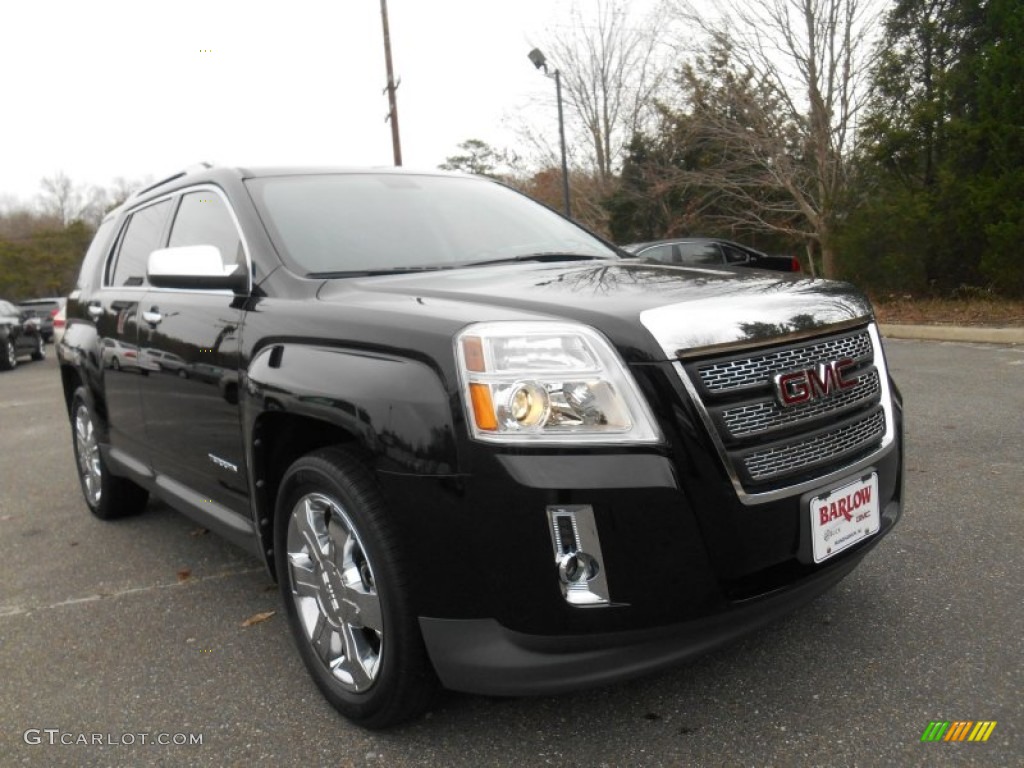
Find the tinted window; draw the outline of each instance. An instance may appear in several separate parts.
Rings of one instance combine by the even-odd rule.
[[[230,213],[222,198],[212,191],[190,192],[183,196],[171,230],[169,246],[212,245],[219,248],[224,265],[246,264],[241,238]]]
[[[453,264],[542,253],[579,254],[617,259],[617,254],[584,230],[524,196],[495,183],[468,178],[380,174],[348,174],[257,178],[247,182],[277,249],[303,272],[351,271]]]
[[[721,265],[723,260],[720,252],[715,244],[690,242],[678,244],[682,263],[692,265]]]
[[[102,222],[93,238],[84,258],[77,285],[78,288],[89,288],[98,275],[99,265],[105,261],[105,257],[108,252],[115,225],[115,219],[111,218]]]
[[[642,258],[655,260],[664,263],[673,263],[673,245],[659,245],[644,250],[639,254]]]
[[[726,262],[730,264],[745,263],[750,260],[750,255],[738,248],[723,244],[721,247],[725,255]]]
[[[121,242],[112,278],[109,283],[114,286],[144,286],[148,258],[151,252],[161,247],[161,237],[171,204],[170,200],[166,200],[140,210],[132,214]]]

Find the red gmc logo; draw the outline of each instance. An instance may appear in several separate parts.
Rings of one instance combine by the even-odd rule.
[[[821,364],[815,368],[774,375],[773,380],[777,396],[781,405],[785,407],[801,404],[829,396],[839,391],[852,388],[857,384],[859,377],[849,375],[848,370],[856,364],[854,360],[848,358]]]

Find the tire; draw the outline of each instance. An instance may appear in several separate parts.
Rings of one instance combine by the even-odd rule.
[[[179,377],[183,379],[187,379],[188,375],[187,371],[183,368],[179,368],[177,373],[178,377]]]
[[[46,356],[45,342],[42,336],[37,336],[37,342],[35,350],[31,354],[31,359],[34,361],[40,361],[45,360]]]
[[[72,436],[77,470],[84,499],[92,514],[105,521],[136,514],[142,511],[148,501],[148,492],[127,478],[113,476],[105,465],[99,447],[97,430],[92,410],[84,387],[79,387],[75,392],[72,400],[71,415]]]
[[[12,338],[8,337],[4,342],[0,351],[0,370],[11,370],[17,366],[17,357],[15,344]]]
[[[120,370],[120,364],[118,359],[116,356],[112,358],[111,364],[111,368],[116,371]]]
[[[324,696],[344,716],[367,729],[384,728],[416,716],[426,709],[438,687],[409,598],[409,574],[399,548],[397,533],[370,472],[353,457],[339,449],[329,447],[296,460],[284,475],[278,495],[275,519],[275,544],[277,576],[286,614],[304,663]]]

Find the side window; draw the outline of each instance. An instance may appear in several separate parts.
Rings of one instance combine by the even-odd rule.
[[[88,248],[83,260],[76,285],[80,289],[88,289],[98,278],[101,265],[106,261],[105,257],[110,247],[110,242],[115,224],[115,219],[107,219],[100,224]]]
[[[121,241],[112,276],[109,282],[110,286],[141,286],[146,284],[145,278],[148,258],[151,252],[161,247],[161,237],[171,204],[171,200],[165,200],[134,212],[129,221]]]
[[[692,265],[720,265],[724,262],[716,244],[688,242],[690,243],[679,243],[679,249],[682,263]]]
[[[651,247],[640,252],[639,256],[643,258],[657,261],[663,263],[673,263],[672,252],[673,246],[668,244]]]
[[[750,256],[745,252],[737,248],[726,245],[722,245],[722,249],[725,254],[725,259],[728,264],[741,264],[750,261]]]
[[[183,195],[171,231],[169,246],[212,245],[219,248],[224,266],[240,264],[245,266],[245,258],[241,238],[228,208],[220,196],[212,191],[198,191]]]

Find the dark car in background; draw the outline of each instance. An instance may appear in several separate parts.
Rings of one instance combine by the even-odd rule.
[[[48,343],[53,341],[54,331],[54,318],[66,303],[66,299],[61,297],[51,297],[26,300],[19,303],[19,307],[33,317],[38,319],[41,333],[44,341]]]
[[[771,255],[731,241],[717,238],[699,238],[695,237],[664,240],[624,245],[623,249],[637,257],[662,263],[690,266],[735,266],[786,272],[801,272],[800,262],[796,257]]]
[[[8,301],[0,300],[0,371],[13,369],[17,364],[18,356],[28,355],[34,360],[41,360],[45,358],[45,345],[37,318]]]

